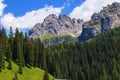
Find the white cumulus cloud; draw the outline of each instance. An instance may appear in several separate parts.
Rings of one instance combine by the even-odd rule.
[[[0,16],[4,15],[3,14],[3,12],[5,8],[7,5],[2,2],[5,0],[0,0]]]
[[[2,16],[1,21],[2,27],[3,25],[6,29],[10,29],[9,28],[11,25],[14,31],[15,29],[16,28],[22,29],[29,28],[30,29],[32,27],[37,23],[41,23],[44,19],[44,18],[50,14],[54,14],[59,15],[61,12],[62,8],[58,7],[59,8],[56,8],[52,6],[46,6],[43,8],[41,8],[37,10],[34,10],[30,12],[26,12],[25,15],[16,17],[15,18],[14,14],[10,13],[6,14],[3,16]]]
[[[109,4],[112,4],[114,2],[120,2],[120,0],[86,0],[84,3],[79,6],[78,6],[75,8],[73,10],[70,14],[70,17],[73,18],[80,18],[85,20],[89,20],[90,19],[92,14],[95,12],[100,12],[98,11],[103,10],[101,9]]]

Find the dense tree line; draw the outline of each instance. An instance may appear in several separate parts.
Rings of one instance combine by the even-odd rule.
[[[12,69],[12,61],[14,61],[17,65],[18,63],[19,69],[18,73],[22,74],[23,73],[22,68],[25,66],[30,67],[28,68],[34,67],[38,67],[44,69],[45,69],[46,64],[46,60],[44,59],[46,59],[45,55],[46,57],[45,52],[45,48],[43,42],[42,44],[40,39],[34,39],[34,40],[29,38],[26,32],[25,34],[24,34],[17,29],[19,28],[17,28],[15,33],[13,33],[12,28],[11,26],[10,29],[10,33],[8,37],[6,34],[6,32],[4,28],[0,29],[0,70],[1,72],[3,68],[4,70],[5,65],[5,61],[9,62],[8,63],[8,69]],[[46,69],[47,71],[47,66]]]
[[[19,69],[18,73],[22,74],[23,73],[22,69],[25,65],[26,66],[30,68],[33,67],[37,67],[41,68],[45,70],[44,79],[45,80],[49,80],[48,72],[52,74],[54,77],[58,78],[62,78],[74,80],[120,80],[120,44],[120,28],[117,28],[113,30],[111,30],[107,32],[103,35],[99,35],[92,39],[85,42],[67,43],[62,43],[55,46],[47,47],[44,46],[40,39],[30,39],[26,32],[25,34],[24,34],[17,29],[15,33],[14,34],[11,27],[9,36],[7,36],[4,28],[2,29],[0,29],[0,70],[1,72],[4,68],[5,66],[5,62],[6,60],[9,64],[8,65],[8,69],[12,70],[12,61],[19,65]]]
[[[47,51],[49,52],[45,54],[50,57],[45,58],[47,59],[47,65],[49,72],[55,76],[56,77],[69,79],[76,80],[120,80],[120,28],[115,28],[117,29],[111,30],[107,32],[102,35],[99,35],[92,39],[82,43],[79,42],[67,44],[63,43],[52,47],[49,47]]]

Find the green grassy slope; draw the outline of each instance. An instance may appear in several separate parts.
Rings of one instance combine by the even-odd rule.
[[[18,80],[43,80],[44,70],[37,68],[30,68],[32,69],[25,67],[23,69],[23,74],[20,74],[18,73]],[[18,72],[18,66],[17,64],[13,63],[12,64],[13,69],[12,70],[8,70],[7,67],[8,63],[6,61],[5,64],[6,66],[4,70],[3,69],[1,73],[0,71],[0,80],[13,80],[14,76],[15,78],[15,73]],[[53,78],[50,74],[49,77],[50,75],[50,80],[54,79]]]
[[[46,32],[44,36],[43,36],[39,38],[43,41],[47,39],[50,39],[58,37],[64,37],[69,36],[75,38],[76,38],[80,35],[76,35],[66,34],[61,34],[57,35],[51,34],[47,32]]]

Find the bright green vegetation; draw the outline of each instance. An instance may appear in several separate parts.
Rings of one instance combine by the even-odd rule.
[[[47,32],[46,33],[44,36],[40,37],[41,41],[45,44],[43,45],[50,46],[57,45],[57,44],[65,42],[67,43],[76,42],[77,40],[78,35],[75,35],[71,36],[73,35],[64,34],[54,35]]]
[[[89,25],[92,25],[90,26],[95,25],[100,23],[100,20],[91,20],[90,22],[89,20]]]
[[[55,37],[50,39],[46,39],[43,41],[45,45],[50,46],[56,45],[62,43],[72,43],[77,41],[78,40],[74,37],[68,35],[64,35],[64,36]]]
[[[46,39],[48,39],[56,37],[56,35],[51,34],[47,32],[46,31],[45,35],[40,38],[42,41]]]
[[[58,37],[63,37],[70,36],[74,38],[78,37],[78,35],[74,35],[74,36],[66,34],[61,34],[57,35],[51,34],[47,32],[46,32],[44,36],[43,36],[39,38],[43,41],[47,39],[50,39]]]
[[[4,70],[3,69],[1,73],[0,71],[0,80],[13,80],[14,76],[15,78],[15,74],[16,72],[18,76],[18,80],[43,80],[43,76],[45,72],[43,72],[45,71],[39,68],[37,68],[31,67],[33,68],[24,67],[23,70],[23,74],[19,74],[18,71],[19,68],[18,65],[12,62],[12,65],[13,69],[11,70],[7,69],[8,64],[9,63],[5,62],[5,66],[6,66]],[[49,76],[50,80],[54,79],[53,78],[50,74]]]
[[[106,8],[106,11],[109,12],[111,11],[111,7],[110,6]]]
[[[117,7],[110,6],[110,4],[107,8],[106,6],[106,12],[114,12],[116,8]]]

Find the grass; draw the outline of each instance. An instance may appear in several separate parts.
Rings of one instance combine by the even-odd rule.
[[[40,37],[40,38],[43,42],[44,40],[53,38],[60,37],[72,36],[74,38],[78,37],[78,35],[74,35],[66,34],[61,34],[57,35],[51,34],[47,32],[46,32],[44,36]]]
[[[32,69],[25,67],[23,69],[23,74],[20,74],[18,73],[18,80],[43,80],[44,70],[37,68],[32,68],[34,67],[30,68]],[[5,69],[1,71],[3,72],[0,72],[0,80],[13,80],[14,76],[15,78],[15,73],[17,73],[18,71],[18,65],[14,63],[12,63],[12,70],[8,70],[7,67],[8,63],[6,61],[5,64]],[[51,80],[54,78],[50,75],[49,74],[50,80]]]
[[[44,36],[41,37],[42,42],[43,40],[53,38],[57,36],[58,35],[49,34],[51,33],[46,32]]]
[[[100,23],[100,20],[93,20],[89,21],[89,24],[92,26]]]

